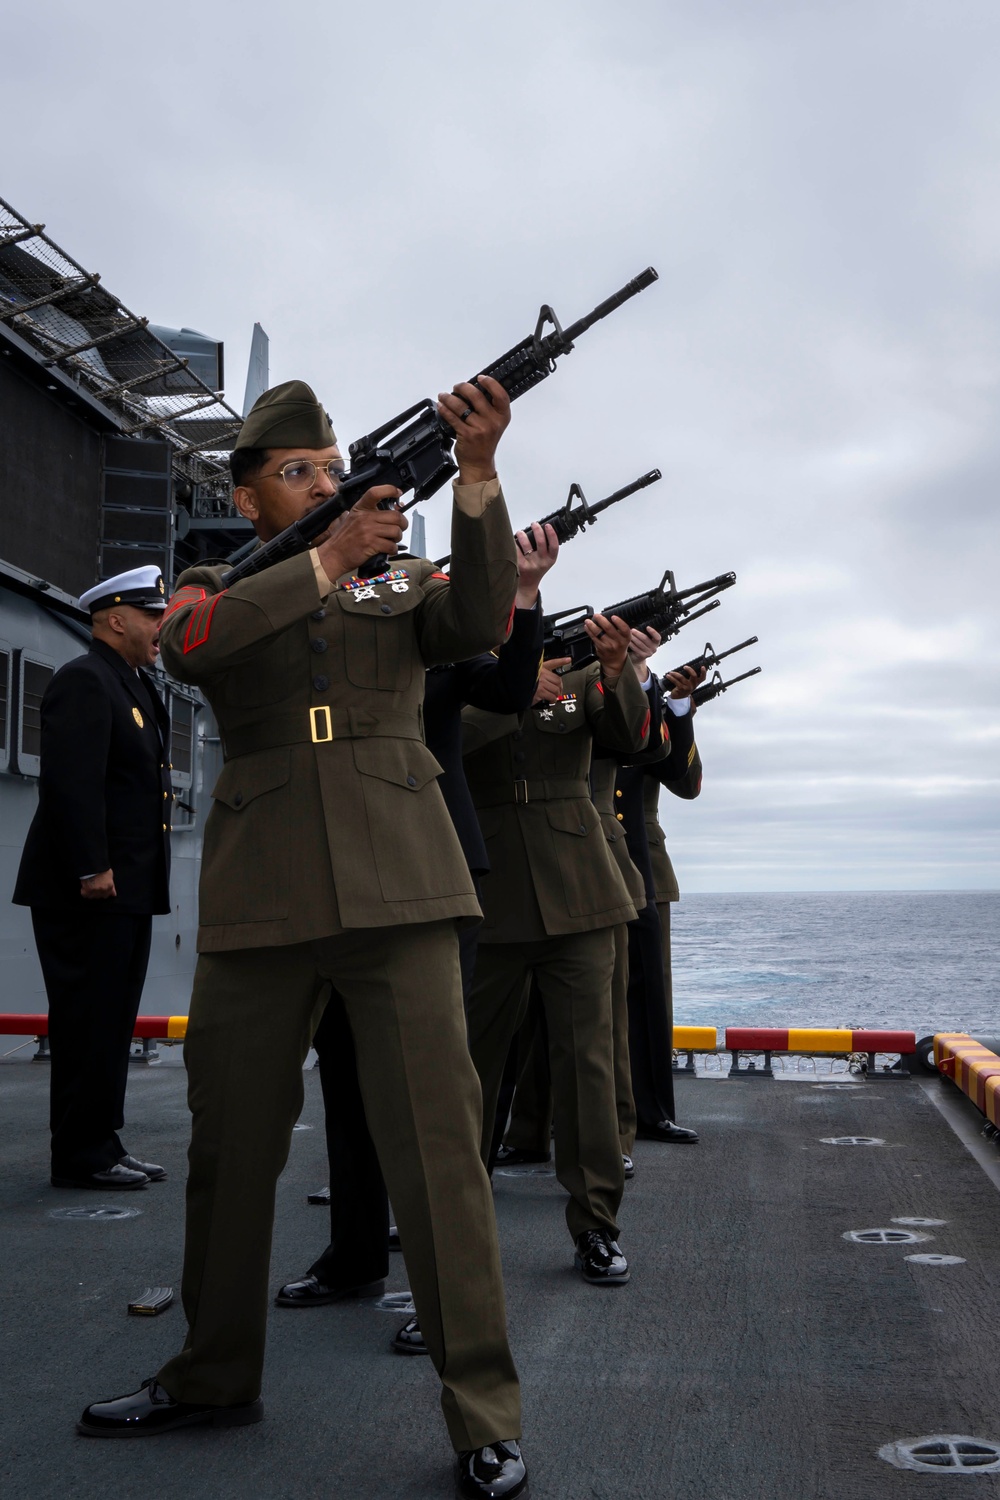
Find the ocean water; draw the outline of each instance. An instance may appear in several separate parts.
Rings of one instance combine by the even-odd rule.
[[[671,907],[675,1019],[678,1024],[885,1027],[913,1029],[919,1038],[939,1030],[961,1030],[980,1035],[1000,1036],[1000,892],[938,893],[838,893],[692,894]]]

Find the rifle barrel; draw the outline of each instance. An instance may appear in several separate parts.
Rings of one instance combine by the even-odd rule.
[[[634,493],[660,480],[662,476],[660,469],[653,469],[628,485],[621,488],[605,498],[589,506],[590,515],[595,515]]]
[[[573,324],[564,331],[564,341],[571,343],[595,323],[607,316],[658,279],[658,274],[654,268],[648,266],[644,271],[630,281],[617,292],[598,305],[593,311]]]

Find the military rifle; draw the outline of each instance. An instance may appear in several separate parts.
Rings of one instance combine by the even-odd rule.
[[[661,471],[653,469],[633,482],[592,505],[587,500],[578,483],[571,484],[567,500],[563,506],[542,518],[537,524],[543,527],[547,524],[552,525],[560,544],[569,541],[588,526],[593,524],[598,514],[639,490],[659,481],[662,477]],[[533,551],[538,549],[532,529],[525,526],[525,533]],[[436,567],[445,567],[450,561],[450,554],[436,561]],[[572,501],[577,498],[581,504],[574,507]]]
[[[677,590],[673,573],[668,569],[656,588],[611,606],[601,612],[608,618],[618,617],[633,629],[655,629],[664,641],[671,638],[683,627],[718,607],[721,601],[713,597],[736,583],[736,573],[723,574],[685,590]],[[593,643],[585,628],[585,621],[593,617],[594,611],[589,605],[545,616],[544,657],[571,657],[570,664],[556,670],[561,674],[586,666],[596,659]]]
[[[757,642],[759,637],[752,637],[739,644],[720,653],[716,652],[710,642],[707,642],[703,653],[678,667],[672,671],[682,672],[686,669],[690,669],[696,672],[702,669],[708,670],[717,666],[723,660]],[[664,679],[664,687],[673,687],[667,684]]]
[[[734,684],[760,673],[762,669],[758,666],[727,681],[723,681],[720,673],[716,671],[710,680],[694,691],[691,696],[695,706],[700,706],[728,690]]]
[[[425,398],[349,446],[351,466],[335,494],[229,569],[222,579],[225,588],[306,550],[371,487],[389,484],[405,492],[413,490],[413,499],[398,508],[405,510],[434,494],[458,470],[451,453],[457,436],[452,426],[438,415],[435,402]],[[552,308],[543,304],[533,333],[480,372],[498,380],[513,401],[554,372],[556,359],[571,352],[578,337],[659,278],[651,266],[564,331]],[[371,559],[358,573],[367,577],[385,568],[385,557]]]

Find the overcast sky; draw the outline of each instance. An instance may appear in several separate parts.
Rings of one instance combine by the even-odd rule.
[[[683,890],[996,887],[1000,884],[997,540],[1000,196],[1000,12],[994,0],[637,0],[509,0],[499,6],[176,0],[168,7],[50,2],[8,12],[0,64],[1,192],[141,315],[225,339],[230,401],[241,407],[251,327],[259,319],[271,338],[271,381],[305,377],[328,404],[343,442],[478,369],[530,331],[543,300],[569,323],[650,263],[661,281],[580,342],[555,376],[517,403],[499,462],[515,523],[557,506],[575,479],[593,500],[657,465],[665,478],[568,546],[546,592],[547,606],[604,605],[653,585],[668,566],[682,585],[733,568],[740,579],[709,623],[719,649],[755,633],[762,641],[736,661],[765,671],[703,709],[697,721],[706,777],[701,800],[663,806]],[[427,506],[429,552],[448,550],[445,496]],[[705,645],[694,625],[662,653],[665,669]]]

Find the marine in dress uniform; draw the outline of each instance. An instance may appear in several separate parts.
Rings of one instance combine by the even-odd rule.
[[[343,1301],[382,1283],[388,1271],[389,1212],[386,1188],[366,1120],[349,1025],[341,998],[333,993],[314,1036],[323,1091],[329,1167],[331,1226],[330,1243],[301,1279],[282,1285],[275,1302],[281,1306],[301,1308]],[[465,662],[442,664],[426,674],[423,724],[428,748],[443,768],[439,785],[475,883],[489,870],[486,850],[464,774],[462,754],[462,710],[466,703],[496,713],[519,714],[529,706],[537,683],[544,633],[537,583],[558,556],[558,540],[550,526],[549,536],[539,535],[535,551],[519,544],[519,583],[509,636],[499,648]],[[471,984],[479,923],[468,919],[458,931],[464,998]],[[391,1345],[398,1352],[424,1354],[427,1349],[414,1317],[395,1336]]]
[[[467,710],[467,777],[487,845],[491,869],[483,884],[484,921],[469,1008],[469,1045],[484,1088],[484,1158],[489,1153],[497,1097],[510,1044],[525,1014],[525,982],[533,975],[546,1013],[553,1083],[557,1176],[569,1194],[567,1222],[576,1247],[576,1263],[587,1281],[618,1285],[630,1274],[619,1247],[616,1217],[624,1182],[615,1115],[610,990],[614,961],[613,928],[635,916],[629,893],[608,848],[587,782],[593,742],[627,755],[647,745],[652,721],[647,698],[631,670],[623,671],[628,630],[599,616],[588,624],[600,662],[557,679],[543,670],[537,701],[522,724]]]
[[[526,1019],[518,1033],[517,1083],[510,1120],[497,1161],[513,1164],[547,1161],[550,1157],[550,1140],[552,1117],[551,1083],[544,1009],[533,986]],[[634,1170],[629,1154],[634,1143],[636,1121],[628,1046],[628,924],[622,923],[614,928],[614,968],[612,978],[613,1058],[616,1113],[625,1174],[631,1176]],[[590,775],[591,794],[610,850],[637,914],[646,906],[644,879],[631,860],[614,788],[618,762],[610,756],[594,755]]]
[[[23,850],[13,901],[29,907],[49,1004],[51,1168],[54,1187],[139,1188],[167,1176],[162,1167],[130,1157],[121,1141],[130,1046],[148,963],[152,914],[169,912],[169,828],[172,797],[168,758],[169,718],[146,670],[157,658],[156,640],[165,607],[164,584],[157,567],[141,567],[107,580],[81,596],[94,622],[90,651],[56,671],[42,698],[39,803]]]
[[[483,376],[487,396],[468,383],[440,399],[438,410],[457,433],[451,580],[421,559],[363,578],[355,570],[372,555],[394,554],[405,523],[387,486],[370,490],[318,546],[226,589],[218,567],[191,568],[179,580],[161,632],[164,661],[175,675],[204,689],[218,720],[225,759],[206,826],[200,894],[199,952],[185,1050],[193,1122],[182,1294],[189,1327],[185,1346],[138,1393],[88,1407],[78,1429],[93,1436],[153,1433],[192,1423],[234,1425],[259,1421],[275,1186],[303,1100],[302,1067],[329,984],[342,996],[355,1047],[365,1111],[406,1243],[411,1285],[429,1351],[442,1380],[442,1404],[465,1495],[515,1495],[524,1487],[518,1382],[508,1345],[497,1237],[488,1180],[478,1157],[482,1098],[465,1039],[455,919],[480,916],[473,883],[438,786],[440,767],[423,742],[424,667],[476,655],[504,639],[516,589],[515,545],[492,459],[510,407],[503,387]],[[236,502],[266,540],[335,490],[340,457],[328,418],[307,385],[291,382],[263,394],[244,423],[233,458]]]

